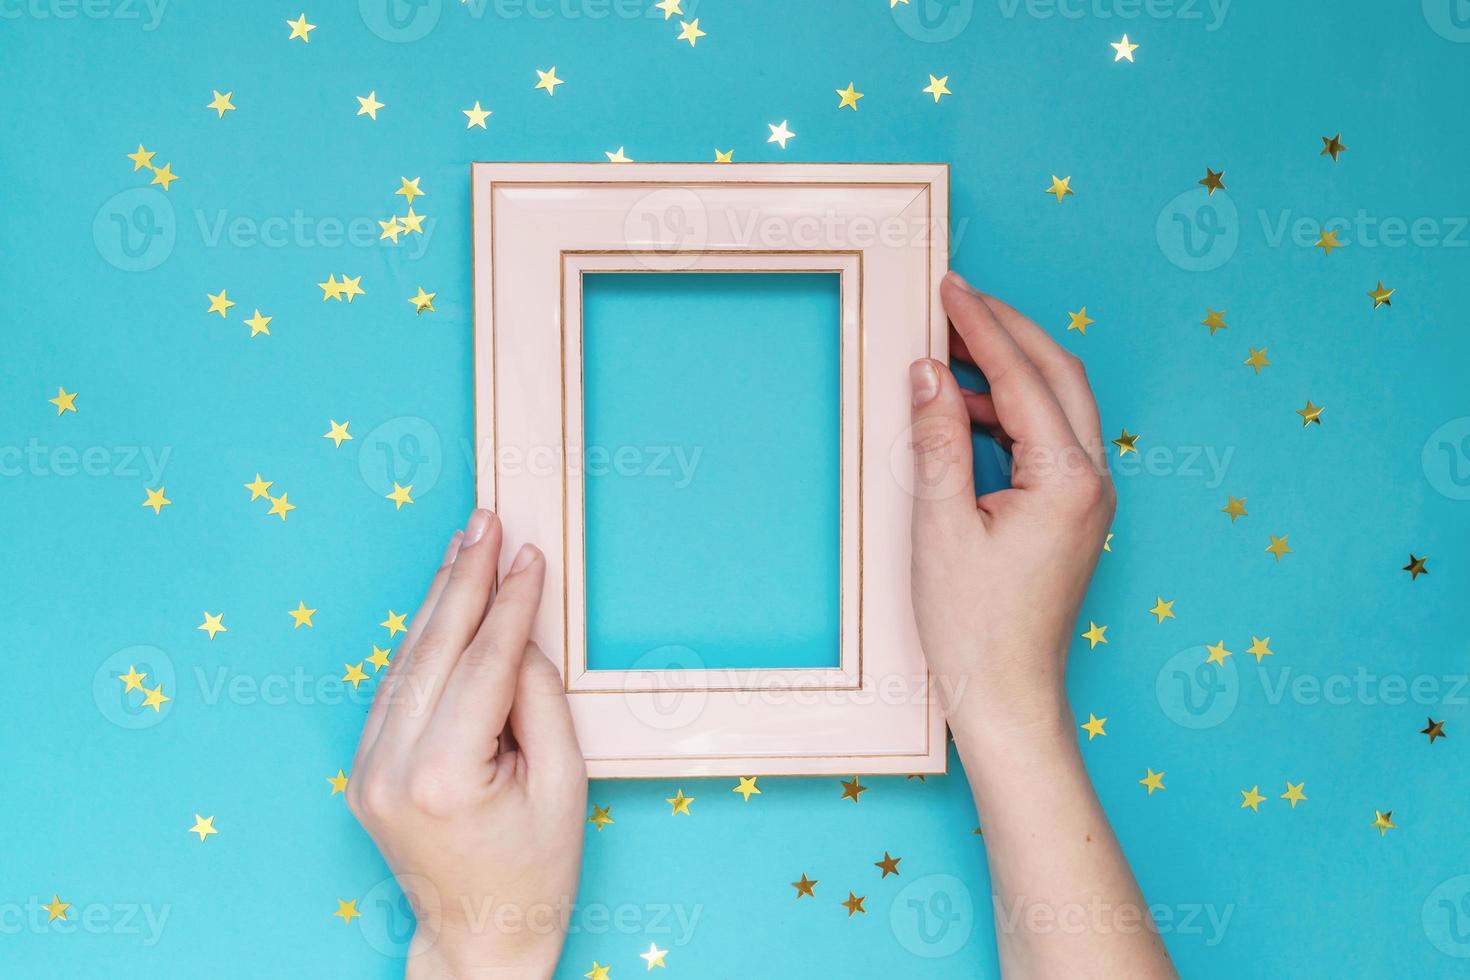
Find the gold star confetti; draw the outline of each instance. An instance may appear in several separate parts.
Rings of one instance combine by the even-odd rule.
[[[1112,444],[1118,447],[1118,454],[1120,458],[1130,452],[1137,453],[1135,442],[1139,438],[1139,434],[1129,434],[1125,427],[1122,431],[1122,434],[1116,439],[1112,440]]]
[[[209,836],[220,832],[213,826],[214,816],[204,817],[196,813],[194,826],[189,828],[188,832],[199,834],[201,845],[205,840]]]
[[[1156,790],[1164,790],[1165,788],[1163,781],[1164,771],[1155,772],[1150,768],[1146,768],[1146,773],[1145,777],[1139,780],[1139,784],[1145,787],[1149,796]]]
[[[1233,656],[1233,652],[1226,649],[1222,640],[1213,645],[1207,645],[1208,656],[1207,657],[1207,663],[1223,666],[1226,658]]]
[[[362,276],[348,277],[344,275],[342,279],[341,287],[343,298],[350,304],[356,296],[365,294],[365,290],[360,287]]]
[[[598,806],[594,804],[592,815],[587,818],[587,822],[594,824],[599,832],[607,825],[616,823],[610,815],[611,806],[605,807]]]
[[[1076,330],[1080,333],[1085,336],[1087,327],[1097,321],[1088,317],[1085,304],[1076,312],[1068,312],[1070,322],[1067,328],[1068,331]]]
[[[157,713],[161,713],[161,705],[173,700],[162,693],[162,685],[160,684],[151,689],[145,689],[145,697],[142,707],[151,707]]]
[[[1285,535],[1278,537],[1274,535],[1268,535],[1271,540],[1271,544],[1264,550],[1274,555],[1277,562],[1279,562],[1282,556],[1292,551],[1287,542],[1289,536]]]
[[[399,236],[406,231],[399,221],[397,215],[391,217],[388,221],[379,220],[381,231],[379,240],[390,239],[396,244]]]
[[[228,299],[226,290],[222,289],[219,294],[206,294],[209,300],[210,304],[207,314],[217,313],[223,318],[227,318],[227,311],[236,304]]]
[[[1205,178],[1201,179],[1198,183],[1208,189],[1208,193],[1211,197],[1216,190],[1225,190],[1226,188],[1223,182],[1224,171],[1216,172],[1207,167],[1207,173]]]
[[[948,87],[949,75],[938,77],[929,73],[929,84],[921,90],[927,94],[931,94],[935,103],[939,103],[943,96],[953,94]]]
[[[1222,512],[1230,515],[1232,524],[1236,522],[1239,517],[1248,516],[1248,512],[1245,507],[1246,498],[1235,498],[1227,494],[1227,503]]]
[[[251,492],[251,502],[263,496],[269,497],[268,490],[273,485],[272,481],[264,481],[259,473],[257,473],[254,480],[250,483],[245,484],[244,487]]]
[[[1396,290],[1392,288],[1386,288],[1381,280],[1379,280],[1375,289],[1370,290],[1368,294],[1373,301],[1375,310],[1384,306],[1392,307],[1391,298]]]
[[[857,776],[853,776],[850,782],[840,782],[843,788],[842,793],[841,800],[851,799],[855,803],[860,802],[860,794],[868,789],[859,783]]]
[[[1052,174],[1052,185],[1044,192],[1054,194],[1059,204],[1065,197],[1074,193],[1070,187],[1071,176],[1064,178],[1060,178]]]
[[[839,96],[840,100],[838,108],[848,107],[855,111],[858,109],[858,101],[863,97],[863,93],[856,91],[854,84],[851,80],[845,89],[836,89],[835,93]]]
[[[338,773],[334,776],[325,778],[331,787],[331,795],[337,795],[345,792],[349,779],[343,770],[339,768]]]
[[[222,619],[223,613],[211,614],[206,611],[203,613],[205,622],[195,628],[201,631],[206,631],[209,635],[209,639],[213,640],[219,632],[228,632],[228,630],[222,623]]]
[[[156,490],[145,487],[146,498],[141,506],[153,509],[155,515],[160,514],[163,507],[171,505],[172,501],[165,496],[165,487],[161,486]]]
[[[71,905],[69,902],[63,902],[59,899],[59,895],[54,895],[52,901],[48,904],[40,906],[48,911],[48,923],[56,920],[67,921],[67,913]]]
[[[1261,663],[1265,656],[1273,655],[1274,652],[1269,648],[1270,637],[1260,638],[1252,635],[1252,642],[1247,651],[1248,655],[1252,655],[1256,657],[1257,664]]]
[[[792,882],[791,886],[796,889],[797,894],[795,896],[797,900],[804,896],[815,897],[814,892],[814,888],[818,884],[818,880],[809,879],[803,871],[799,881]]]
[[[151,161],[155,154],[154,152],[146,150],[140,142],[136,152],[125,155],[134,163],[133,171],[135,172],[146,167],[151,167]]]
[[[548,71],[535,70],[539,80],[533,88],[539,90],[544,89],[549,96],[553,96],[556,85],[564,84],[565,80],[556,77],[556,67],[552,66]]]
[[[1411,553],[1409,563],[1401,569],[1411,574],[1411,581],[1416,580],[1419,575],[1423,574],[1427,574],[1427,556],[1417,557]]]
[[[406,233],[423,234],[423,216],[416,214],[411,205],[407,209],[407,213],[398,219]]]
[[[1229,327],[1224,319],[1226,312],[1225,310],[1217,311],[1207,307],[1207,316],[1200,324],[1209,327],[1211,337],[1219,330],[1226,329]]]
[[[1431,717],[1427,717],[1427,727],[1419,732],[1428,736],[1431,746],[1437,738],[1447,737],[1444,731],[1444,720],[1436,721]]]
[[[389,630],[390,634],[390,640],[398,634],[407,631],[407,627],[405,623],[405,615],[397,613],[390,609],[387,611],[387,618],[379,625]]]
[[[1176,618],[1172,608],[1174,604],[1175,600],[1166,601],[1157,596],[1155,606],[1148,611],[1157,617],[1159,625],[1166,619]]]
[[[898,865],[902,858],[892,856],[885,850],[883,859],[874,863],[874,866],[879,868],[882,872],[882,878],[886,878],[889,874],[900,875]]]
[[[1100,718],[1096,717],[1093,713],[1089,712],[1089,721],[1078,726],[1088,732],[1088,742],[1099,736],[1106,736],[1106,732],[1103,727],[1107,721],[1107,717]]]
[[[57,409],[56,413],[58,417],[68,411],[77,412],[75,401],[78,392],[67,393],[63,387],[58,386],[58,393],[56,397],[48,400],[49,403],[55,405]]]
[[[1286,783],[1286,791],[1279,797],[1289,801],[1291,809],[1294,810],[1297,803],[1304,801],[1308,798],[1303,792],[1304,782],[1293,784],[1288,780]]]
[[[461,111],[467,118],[466,128],[472,128],[477,126],[482,129],[487,129],[486,120],[494,111],[483,109],[480,102],[476,100],[472,108]]]
[[[310,628],[315,628],[311,618],[317,611],[317,609],[304,607],[304,601],[298,601],[298,607],[294,610],[288,610],[288,614],[294,619],[294,629],[298,629],[304,625]]]
[[[1240,809],[1250,808],[1253,812],[1258,812],[1258,807],[1266,798],[1259,793],[1259,786],[1257,785],[1248,790],[1243,790],[1239,791],[1243,798]]]
[[[767,143],[778,143],[783,150],[786,149],[788,141],[794,138],[795,133],[788,128],[787,123],[789,121],[783,119],[779,124],[767,124],[770,131],[770,134]]]
[[[316,284],[323,290],[323,301],[334,299],[340,302],[343,297],[341,284],[337,280],[335,274],[331,274],[328,281]]]
[[[1337,237],[1338,233],[1336,230],[1330,231],[1320,231],[1318,242],[1313,246],[1323,249],[1325,255],[1329,256],[1334,249],[1343,247]]]
[[[287,493],[283,493],[278,497],[268,497],[271,503],[271,506],[268,512],[268,516],[279,516],[284,523],[289,512],[298,508],[289,502]]]
[[[151,167],[154,176],[149,185],[161,185],[165,192],[169,190],[172,182],[180,178],[171,171],[171,163],[167,163],[161,168]]]
[[[403,486],[394,481],[394,489],[385,497],[395,503],[395,510],[401,510],[403,505],[415,503],[411,495],[412,485]]]
[[[661,0],[653,6],[657,9],[663,11],[665,21],[676,15],[683,15],[681,4],[682,0]]]
[[[1303,427],[1313,424],[1321,425],[1321,414],[1326,406],[1314,406],[1309,398],[1305,407],[1296,411],[1296,413],[1303,418]]]
[[[367,658],[366,662],[374,665],[375,669],[374,673],[377,673],[389,665],[391,651],[377,647],[374,643],[372,655]]]
[[[340,448],[343,441],[349,441],[354,439],[348,430],[351,421],[340,423],[333,419],[329,419],[330,429],[328,433],[323,434],[323,438],[333,440],[335,448]]]
[[[732,792],[740,794],[744,802],[748,802],[751,795],[760,795],[761,791],[756,784],[757,777],[738,777],[738,785],[732,788]]]
[[[1324,147],[1319,156],[1330,156],[1333,161],[1337,161],[1341,153],[1346,152],[1348,148],[1341,142],[1341,132],[1331,137],[1321,137]]]
[[[344,924],[349,924],[353,918],[360,915],[356,907],[357,899],[345,901],[338,899],[337,903],[339,907],[337,911],[333,913],[333,916],[342,918]]]
[[[1259,375],[1262,368],[1268,366],[1272,363],[1267,356],[1267,348],[1258,349],[1248,348],[1249,352],[1248,358],[1243,362],[1245,366],[1251,366],[1254,370],[1255,374]]]
[[[411,180],[405,177],[400,177],[401,183],[401,187],[393,193],[398,196],[405,196],[407,205],[411,206],[416,196],[425,196],[425,194],[419,187],[420,177],[416,177]]]
[[[408,298],[408,301],[415,306],[416,314],[421,315],[425,312],[434,312],[433,300],[438,293],[426,293],[420,285],[416,296]]]
[[[1106,537],[1103,547],[1103,552],[1111,552],[1111,542],[1115,535],[1113,532],[1109,532]]]
[[[849,918],[859,912],[866,914],[866,910],[863,906],[866,896],[858,897],[850,890],[848,899],[840,903],[843,907],[847,909]]]
[[[1090,644],[1089,649],[1093,649],[1101,643],[1105,645],[1108,643],[1105,634],[1108,627],[1105,625],[1100,626],[1094,622],[1089,621],[1089,629],[1080,635],[1084,638],[1088,640]]]
[[[217,90],[212,90],[214,98],[205,108],[215,110],[218,114],[218,118],[223,118],[226,111],[232,111],[237,108],[231,103],[232,92],[221,93]]]
[[[594,959],[591,970],[583,975],[588,980],[610,980],[609,970],[610,966],[600,964]]]
[[[647,964],[647,970],[650,971],[656,966],[666,969],[666,964],[664,958],[668,952],[667,950],[660,950],[652,941],[647,952],[639,954],[640,958],[644,959]]]
[[[616,151],[604,151],[608,161],[614,163],[630,163],[634,161],[624,153],[625,147],[620,145]]]
[[[690,804],[694,802],[695,798],[686,796],[682,793],[682,789],[678,789],[674,798],[666,798],[666,802],[671,805],[671,815],[676,815],[681,814],[688,815],[692,815],[689,809]]]
[[[733,162],[733,149],[722,151],[717,148],[714,149],[715,157],[714,163],[729,163]]]
[[[269,324],[274,318],[270,316],[263,316],[257,307],[255,308],[253,317],[244,321],[251,331],[250,337],[254,337],[260,334],[270,335]]]
[[[1138,44],[1130,43],[1129,37],[1125,32],[1120,42],[1110,42],[1110,46],[1115,50],[1115,63],[1125,60],[1133,64],[1134,60],[1133,52],[1140,48]]]
[[[358,116],[367,115],[371,120],[376,121],[378,109],[385,108],[385,104],[377,100],[375,89],[366,97],[354,96],[359,103]]]
[[[139,673],[136,669],[135,665],[130,664],[129,673],[122,675],[117,675],[117,679],[121,681],[125,684],[124,694],[134,691],[142,692],[144,689],[141,682],[147,678],[147,673]]]
[[[694,47],[698,38],[706,36],[706,33],[699,29],[699,19],[696,18],[688,22],[681,20],[680,25],[681,31],[676,40],[681,41],[687,40],[692,48]]]
[[[316,29],[316,25],[308,24],[306,16],[303,11],[299,16],[297,21],[286,20],[287,24],[292,28],[288,40],[300,38],[304,43],[309,43],[309,34],[312,30]]]
[[[1380,812],[1375,809],[1375,817],[1373,826],[1379,830],[1381,837],[1385,836],[1388,829],[1396,829],[1396,825],[1392,822],[1392,811]]]
[[[356,664],[343,664],[346,672],[341,679],[344,682],[350,682],[355,689],[359,686],[361,682],[367,680],[368,676],[363,669],[363,661]]]

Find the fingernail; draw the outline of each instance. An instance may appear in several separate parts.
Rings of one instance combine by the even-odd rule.
[[[441,562],[441,567],[447,566],[453,562],[459,550],[463,536],[462,531],[456,530],[452,535]]]
[[[489,510],[481,508],[473,511],[466,525],[464,532],[464,547],[473,546],[483,537],[490,524],[492,515]]]
[[[910,365],[910,373],[913,407],[920,407],[928,403],[939,393],[939,377],[932,362],[926,359],[917,361]]]
[[[958,272],[954,270],[950,270],[946,275],[954,284],[975,295],[980,295],[979,291],[974,287]]]
[[[529,544],[521,546],[510,568],[510,573],[516,573],[525,569],[530,566],[537,556],[538,552],[536,548]]]

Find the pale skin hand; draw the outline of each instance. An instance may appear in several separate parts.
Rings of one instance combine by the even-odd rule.
[[[913,519],[913,598],[919,633],[971,784],[989,858],[1001,971],[1013,977],[1089,976],[1172,977],[1176,975],[1080,758],[1075,723],[1064,689],[1066,656],[1076,618],[1114,513],[1115,495],[1106,465],[1096,403],[1079,360],[1058,347],[1038,325],[950,272],[940,292],[955,332],[954,354],[979,366],[991,386],[990,394],[963,390],[943,363],[925,359],[911,366],[916,480]],[[972,475],[971,423],[989,430],[1013,450],[1012,488],[976,498]]]
[[[495,575],[503,535],[497,517],[478,509],[449,545],[443,563],[377,691],[356,754],[347,791],[348,804],[379,847],[413,906],[418,923],[407,962],[407,977],[528,978],[552,976],[562,947],[578,882],[587,777],[558,670],[527,638],[542,590],[546,561],[534,547],[524,546],[495,590]]]

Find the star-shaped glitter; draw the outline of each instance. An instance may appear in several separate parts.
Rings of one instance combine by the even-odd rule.
[[[1269,648],[1270,637],[1260,638],[1252,635],[1252,642],[1246,654],[1255,656],[1257,664],[1261,663],[1265,656],[1273,655],[1273,651]]]
[[[264,481],[259,473],[257,473],[254,480],[250,483],[245,484],[244,487],[251,492],[251,500],[253,501],[263,496],[269,497],[268,490],[273,485],[273,481]]]
[[[629,163],[634,162],[631,158],[626,155],[624,146],[620,145],[616,151],[604,151],[607,161],[613,163]]]
[[[201,845],[208,836],[219,833],[219,831],[213,826],[214,816],[204,817],[196,813],[194,826],[188,828],[188,832],[199,834]]]
[[[1200,324],[1208,327],[1212,336],[1219,330],[1229,328],[1224,319],[1226,312],[1225,310],[1215,311],[1211,308],[1207,307],[1207,316]]]
[[[365,294],[365,290],[361,288],[360,283],[363,276],[348,277],[344,274],[341,285],[342,295],[350,305],[356,296]]]
[[[1116,439],[1112,440],[1112,444],[1118,447],[1118,454],[1120,458],[1130,452],[1137,453],[1135,442],[1139,438],[1139,434],[1129,434],[1125,427],[1122,431],[1122,434]]]
[[[134,164],[133,171],[135,172],[146,167],[151,167],[151,160],[155,156],[155,152],[146,150],[140,142],[136,151],[126,155]]]
[[[292,28],[288,40],[300,38],[304,43],[309,43],[309,34],[312,30],[316,29],[316,25],[308,24],[306,16],[303,11],[296,21],[287,20],[286,23]]]
[[[616,823],[610,815],[611,806],[605,807],[594,805],[593,806],[593,813],[587,818],[587,822],[594,824],[596,828],[599,832],[607,825]]]
[[[1089,712],[1089,718],[1087,722],[1078,726],[1088,732],[1088,742],[1099,736],[1106,736],[1106,732],[1103,727],[1107,721],[1107,717],[1100,718],[1096,717],[1093,713]]]
[[[385,108],[385,104],[377,100],[375,90],[371,90],[368,96],[354,96],[359,103],[358,116],[367,115],[371,120],[376,121],[378,109]]]
[[[1321,414],[1326,406],[1315,406],[1309,398],[1305,407],[1296,411],[1296,413],[1303,418],[1303,428],[1313,424],[1321,425]]]
[[[477,99],[472,107],[461,112],[467,117],[466,128],[478,127],[482,129],[487,129],[486,120],[494,111],[483,109],[480,103]]]
[[[921,90],[927,94],[931,94],[935,103],[939,103],[943,96],[953,94],[947,85],[950,75],[939,77],[929,74],[929,84]]]
[[[379,240],[390,239],[396,244],[398,238],[401,234],[405,233],[405,229],[399,221],[398,217],[395,215],[386,221],[379,220],[381,231]]]
[[[1321,137],[1324,147],[1319,155],[1324,156],[1330,156],[1333,161],[1337,161],[1340,155],[1348,149],[1341,141],[1341,132],[1331,137]]]
[[[329,419],[330,429],[328,433],[323,434],[323,438],[333,440],[335,448],[340,448],[343,441],[351,441],[353,437],[348,430],[351,421],[339,423],[334,419]]]
[[[196,627],[198,630],[208,632],[210,641],[214,639],[219,632],[228,632],[228,630],[222,623],[222,619],[223,613],[211,614],[206,611],[203,613],[205,622]]]
[[[267,516],[279,516],[283,522],[285,521],[289,512],[298,508],[289,502],[288,498],[288,494],[283,492],[279,497],[268,497],[271,504]]]
[[[48,913],[48,923],[56,920],[67,921],[67,913],[71,906],[70,902],[64,902],[59,899],[59,895],[54,895],[52,901],[47,904],[41,905]]]
[[[860,784],[857,777],[853,776],[850,782],[840,782],[843,788],[842,793],[841,800],[851,799],[855,803],[860,802],[860,797],[861,793],[867,790],[867,787]]]
[[[1248,516],[1248,512],[1245,506],[1246,502],[1246,498],[1235,498],[1227,494],[1227,504],[1222,508],[1222,512],[1229,515],[1233,524],[1239,517]]]
[[[421,315],[425,312],[434,312],[433,300],[438,293],[426,293],[422,287],[420,286],[416,295],[408,298],[408,301],[415,306],[416,314]]]
[[[788,128],[787,121],[783,119],[779,124],[768,124],[770,134],[767,143],[778,143],[783,150],[786,148],[788,141],[794,137],[795,133]]]
[[[366,662],[375,666],[374,674],[385,668],[389,665],[391,657],[391,651],[386,649],[380,648],[373,644],[373,654],[366,658]]]
[[[565,80],[556,77],[556,67],[552,66],[548,71],[535,70],[539,80],[533,88],[540,90],[544,89],[549,96],[553,96],[556,85],[564,84]]]
[[[688,815],[692,815],[689,809],[690,804],[694,802],[695,798],[686,796],[682,793],[682,789],[678,789],[674,798],[666,798],[666,802],[671,805],[671,815],[676,815],[681,814]]]
[[[390,609],[387,611],[387,618],[379,625],[389,630],[390,636],[390,640],[399,634],[407,631],[407,627],[405,623],[405,614],[397,613]]]
[[[681,8],[682,0],[660,0],[654,5],[656,9],[661,10],[664,14],[664,20],[667,21],[673,16],[678,15],[682,16],[683,12]]]
[[[647,970],[650,971],[656,966],[666,969],[666,964],[664,958],[668,952],[667,950],[660,950],[652,941],[647,952],[639,954],[640,958],[644,959],[647,964]]]
[[[342,290],[342,286],[337,280],[335,274],[331,274],[326,282],[316,284],[323,290],[323,301],[334,299],[340,302],[343,297]]]
[[[1064,178],[1060,178],[1052,174],[1052,184],[1045,192],[1053,194],[1058,202],[1062,202],[1065,197],[1074,193],[1070,187],[1071,176]]]
[[[608,965],[601,965],[594,959],[591,970],[582,976],[588,980],[610,980],[610,976],[609,972],[611,967]]]
[[[738,777],[738,785],[732,788],[732,792],[740,794],[744,802],[748,802],[751,795],[760,795],[761,791],[756,784],[757,777]]]
[[[1438,738],[1447,737],[1444,731],[1445,720],[1436,721],[1431,717],[1427,717],[1427,727],[1419,732],[1427,736],[1431,745]]]
[[[67,393],[63,387],[58,386],[58,393],[56,397],[48,400],[49,403],[55,405],[57,409],[56,415],[60,416],[68,411],[77,412],[75,401],[78,392]]]
[[[227,290],[222,289],[219,294],[210,294],[206,293],[210,304],[206,314],[218,313],[223,318],[227,318],[227,311],[236,304],[227,298]]]
[[[1268,535],[1272,543],[1264,550],[1273,555],[1278,563],[1282,556],[1292,551],[1287,542],[1289,535],[1285,535],[1278,537],[1274,535]]]
[[[405,196],[407,204],[411,206],[416,196],[425,196],[425,194],[419,187],[420,177],[416,177],[411,180],[401,176],[401,187],[393,193],[397,196]]]
[[[368,679],[368,676],[363,669],[363,661],[356,664],[348,664],[344,663],[345,673],[341,679],[344,682],[351,683],[355,689],[359,687],[360,683]]]
[[[1368,294],[1373,301],[1375,310],[1384,306],[1392,307],[1391,298],[1396,290],[1392,288],[1386,288],[1380,279],[1373,290],[1370,290]]]
[[[141,707],[151,707],[157,713],[161,713],[161,705],[173,700],[162,693],[162,683],[151,689],[144,689],[145,697]]]
[[[695,18],[688,22],[681,20],[680,24],[681,30],[676,40],[681,41],[687,40],[692,48],[694,47],[698,38],[706,36],[706,33],[699,29],[699,19]]]
[[[165,487],[161,486],[156,490],[145,487],[146,498],[141,506],[153,509],[155,515],[160,514],[163,507],[171,505],[172,501],[165,496]]]
[[[1213,645],[1207,645],[1208,656],[1207,657],[1207,663],[1216,664],[1223,666],[1226,658],[1233,656],[1233,652],[1226,649],[1222,640]]]
[[[340,767],[337,774],[326,779],[331,787],[331,795],[337,795],[344,792],[350,779]]]
[[[1247,359],[1243,362],[1245,366],[1251,366],[1254,370],[1255,374],[1259,375],[1262,368],[1272,364],[1267,355],[1267,348],[1256,349],[1248,347],[1249,355]]]
[[[1093,649],[1100,644],[1108,644],[1105,634],[1108,627],[1105,625],[1100,626],[1094,622],[1090,621],[1088,630],[1081,634],[1081,637],[1088,640],[1090,645],[1088,649]]]
[[[411,205],[407,209],[407,213],[398,219],[403,228],[406,233],[423,234],[423,216],[416,214]]]
[[[1134,43],[1130,43],[1129,37],[1125,32],[1120,42],[1110,42],[1110,46],[1115,50],[1115,62],[1123,61],[1134,62],[1133,52],[1138,49],[1139,45]]]
[[[137,690],[141,692],[143,689],[142,681],[146,679],[147,674],[138,672],[134,664],[130,664],[129,672],[127,674],[117,675],[117,679],[121,681],[125,684],[124,694]]]
[[[154,176],[149,185],[161,185],[165,192],[169,190],[172,182],[180,178],[171,171],[171,163],[166,163],[162,168],[154,167],[151,168]]]
[[[814,888],[818,884],[818,880],[809,879],[807,875],[803,872],[799,881],[792,882],[791,886],[796,889],[797,893],[795,897],[798,901],[803,896],[815,897],[814,892]]]
[[[269,324],[274,318],[270,316],[263,316],[258,308],[256,308],[252,317],[244,321],[251,331],[250,337],[254,337],[260,334],[270,335]]]
[[[1312,247],[1318,247],[1323,249],[1325,255],[1330,255],[1334,249],[1343,247],[1337,236],[1338,232],[1335,230],[1330,231],[1322,230],[1319,235],[1319,241]]]
[[[1211,197],[1216,190],[1225,190],[1226,188],[1223,182],[1224,171],[1216,172],[1207,166],[1207,173],[1205,178],[1201,179],[1198,183],[1208,189],[1208,193]]]
[[[1109,532],[1105,539],[1102,551],[1111,553],[1111,542],[1115,535],[1113,532]]]
[[[892,856],[885,850],[883,859],[874,863],[874,866],[879,868],[882,872],[882,878],[886,878],[889,874],[900,875],[898,865],[902,858]]]
[[[1254,812],[1258,812],[1258,807],[1266,798],[1259,793],[1259,786],[1257,785],[1248,790],[1240,790],[1243,800],[1240,807],[1242,809],[1249,808]]]
[[[236,109],[231,100],[233,92],[222,93],[217,90],[212,90],[214,98],[205,108],[215,110],[218,114],[218,118],[222,118],[226,111],[232,111]]]
[[[714,162],[719,163],[729,163],[733,162],[733,148],[728,150],[722,151],[715,147],[714,151],[715,157]]]
[[[294,610],[288,610],[288,614],[293,618],[294,622],[293,628],[299,629],[301,626],[314,627],[311,617],[317,612],[317,609],[304,607],[304,601],[298,601],[298,607]]]
[[[866,896],[857,896],[850,890],[847,900],[840,903],[843,907],[847,909],[849,918],[855,914],[860,912],[866,914],[866,910],[863,906]]]
[[[1385,836],[1388,829],[1395,829],[1396,827],[1392,820],[1392,811],[1381,812],[1375,809],[1375,817],[1373,825],[1380,833],[1380,837]]]
[[[1096,322],[1087,315],[1087,309],[1085,305],[1076,312],[1068,312],[1070,322],[1067,328],[1068,331],[1076,330],[1080,333],[1085,336],[1087,327]]]
[[[357,900],[353,899],[349,901],[345,901],[338,899],[337,903],[339,907],[337,911],[333,913],[333,916],[342,918],[344,924],[349,924],[353,918],[361,916],[356,906]]]
[[[1289,801],[1291,808],[1294,810],[1297,803],[1304,801],[1308,798],[1303,791],[1304,786],[1304,782],[1293,784],[1288,780],[1286,783],[1286,790],[1279,798]]]
[[[1172,608],[1174,604],[1175,600],[1166,601],[1156,595],[1156,601],[1155,606],[1148,611],[1157,617],[1158,624],[1161,624],[1165,619],[1176,618]]]
[[[395,510],[401,510],[403,505],[415,503],[411,496],[412,484],[403,486],[394,481],[394,489],[385,497],[395,503]]]
[[[1164,771],[1155,772],[1150,768],[1146,768],[1146,776],[1137,782],[1145,787],[1149,796],[1156,790],[1164,790],[1165,787],[1162,781],[1164,775]]]
[[[1411,581],[1416,580],[1419,575],[1423,574],[1427,574],[1427,556],[1417,557],[1411,553],[1409,563],[1401,569],[1410,573],[1411,577]]]
[[[850,81],[846,89],[836,89],[835,93],[839,96],[840,100],[838,108],[840,109],[844,107],[850,108],[855,111],[858,109],[858,101],[863,97],[863,93],[859,92],[855,89],[854,83]]]

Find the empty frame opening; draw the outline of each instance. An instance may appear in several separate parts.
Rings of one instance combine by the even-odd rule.
[[[586,639],[588,669],[832,668],[840,665],[841,405],[841,278],[836,273],[648,273],[585,273],[582,278]]]

